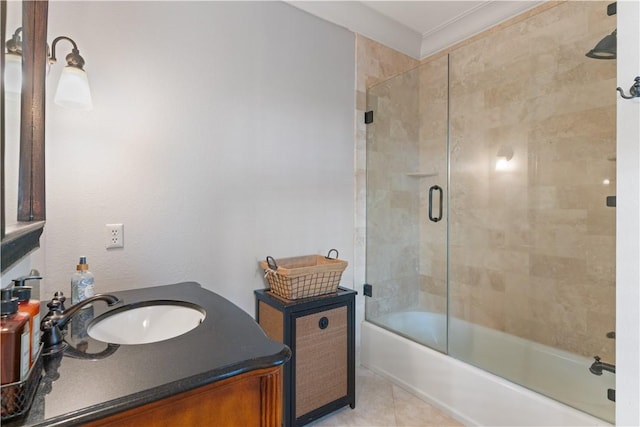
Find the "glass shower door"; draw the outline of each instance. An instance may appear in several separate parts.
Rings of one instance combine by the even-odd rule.
[[[368,90],[367,105],[375,120],[367,127],[367,166],[366,281],[372,285],[372,296],[366,299],[366,320],[382,327],[602,419],[614,422],[615,407],[610,394],[615,388],[615,376],[593,358],[615,365],[615,315],[616,215],[607,198],[616,193],[616,60],[603,61],[584,56],[603,36],[611,33],[615,20],[606,14],[607,2],[560,2],[541,12],[457,47],[447,56],[436,58]]]
[[[608,388],[615,388],[613,374],[594,375],[588,370],[596,355],[614,364],[616,343],[606,334],[615,329],[615,209],[606,205],[607,196],[615,195],[616,159],[616,60],[595,60],[584,56],[601,37],[611,32],[616,22],[606,15],[607,2],[568,2],[460,48],[450,54],[450,169],[449,288],[450,296],[449,355],[612,422],[614,405],[608,398]]]
[[[368,110],[373,111],[373,123],[367,125],[367,193],[366,280],[372,287],[372,296],[366,300],[366,320],[435,349],[446,353],[447,307],[446,253],[447,153],[447,57],[434,61],[379,84],[368,91],[367,100]]]

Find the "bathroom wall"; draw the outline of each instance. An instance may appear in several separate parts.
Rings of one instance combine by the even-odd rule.
[[[606,2],[568,2],[454,51],[451,56],[451,129],[452,145],[451,270],[452,315],[579,354],[613,358],[614,342],[605,337],[606,332],[615,329],[615,209],[605,207],[605,196],[615,194],[615,93],[607,88],[615,86],[615,62],[586,59],[584,55],[601,37],[615,29],[615,20],[606,16]],[[505,144],[513,149],[512,170],[498,171],[495,167],[495,154]]]
[[[606,15],[607,2],[565,2],[511,26],[504,27],[451,52],[450,103],[451,188],[450,225],[450,307],[451,315],[588,357],[598,354],[606,360],[615,360],[615,342],[604,335],[615,328],[615,208],[605,207],[605,197],[616,193],[616,92],[616,62],[590,59],[584,56],[601,38],[615,29],[616,19]],[[514,151],[506,170],[496,167],[497,153],[505,147]]]
[[[374,113],[374,121],[367,126],[367,232],[366,245],[367,261],[366,276],[373,289],[373,298],[367,301],[367,317],[373,320],[380,315],[412,306],[418,298],[418,292],[419,220],[418,179],[411,175],[418,171],[419,157],[419,113],[418,104],[419,74],[414,70],[386,81],[370,89],[367,96],[367,105]]]
[[[51,2],[49,9],[49,39],[61,34],[73,37],[86,61],[95,107],[91,112],[64,110],[50,101],[61,67],[53,66],[48,78],[47,129],[47,222],[42,243],[43,296],[59,289],[69,292],[69,279],[80,256],[86,254],[99,292],[193,280],[233,301],[249,313],[254,313],[253,290],[266,286],[257,262],[266,256],[283,257],[324,252],[337,247],[341,258],[353,263],[354,207],[354,34],[280,2]],[[106,223],[124,223],[124,249],[105,250]],[[344,273],[342,284],[353,287],[353,267]]]
[[[419,154],[419,198],[419,255],[418,259],[420,284],[418,298],[419,307],[435,313],[446,313],[448,308],[447,293],[447,270],[448,242],[447,238],[448,186],[448,93],[448,57],[444,55],[423,63],[419,68],[419,139],[420,143]],[[438,217],[439,209],[438,189],[434,186],[439,186],[443,193],[442,209],[443,217],[441,221],[433,221],[429,218],[430,192],[432,200],[432,217]]]
[[[386,255],[375,249],[383,249],[375,242],[369,242],[371,248],[367,251],[367,238],[366,234],[367,218],[366,194],[367,174],[372,174],[371,170],[367,171],[367,127],[364,123],[364,113],[367,109],[367,90],[372,87],[392,77],[417,66],[419,61],[365,37],[357,33],[356,38],[356,121],[355,150],[356,198],[355,202],[356,222],[355,247],[356,251],[355,280],[356,284],[363,284],[367,279],[365,260],[367,256],[377,259]],[[360,299],[359,314],[360,320],[364,320],[364,299]],[[372,299],[366,308],[377,312],[379,308]],[[391,264],[391,260],[387,257],[386,263]],[[384,215],[385,211],[378,214]]]
[[[583,55],[615,27],[615,19],[606,15],[607,2],[566,2],[546,5],[451,48],[451,83],[447,79],[447,57],[441,54],[425,60],[416,72],[407,73],[374,87],[377,121],[368,128],[373,141],[387,140],[386,148],[369,145],[369,152],[379,152],[386,165],[379,168],[368,158],[370,206],[368,222],[386,241],[367,240],[368,268],[375,270],[377,299],[367,306],[369,316],[416,307],[441,312],[447,309],[445,224],[427,220],[429,186],[436,184],[446,189],[447,111],[450,107],[451,190],[450,195],[450,311],[456,317],[589,357],[596,354],[613,361],[615,342],[605,335],[615,329],[615,209],[605,206],[605,196],[615,194],[615,91],[615,61],[597,61]],[[504,146],[515,151],[508,170],[496,170],[496,153]],[[401,169],[393,165],[397,149],[406,153],[405,173],[415,172],[413,179],[401,178]],[[399,132],[412,135],[419,122],[420,149],[399,137]],[[409,283],[416,266],[402,260],[417,259],[421,287]],[[408,194],[415,184],[420,195],[419,206]],[[414,118],[409,111],[414,104],[419,97],[420,114]],[[380,122],[381,115],[388,115],[392,125]],[[451,101],[447,106],[447,84],[451,85]],[[415,239],[420,230],[419,256]],[[381,215],[379,222],[371,215]],[[383,222],[391,229],[381,229]]]
[[[640,257],[640,148],[638,141],[640,130],[640,103],[627,100],[619,97],[617,103],[617,181],[621,184],[617,190],[617,197],[620,202],[616,211],[616,243],[617,247],[616,268],[616,365],[617,372],[616,385],[617,396],[616,407],[616,425],[640,425],[640,333],[640,267],[637,261]],[[640,60],[640,2],[620,2],[617,7],[618,38],[617,43],[617,85],[626,88],[630,86],[637,73]]]

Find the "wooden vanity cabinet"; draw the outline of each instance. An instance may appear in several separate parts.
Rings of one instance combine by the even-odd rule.
[[[202,387],[116,414],[84,425],[93,427],[102,426],[127,427],[156,426],[203,426],[230,427],[245,426],[278,427],[282,426],[282,366],[252,371],[225,379]]]
[[[285,364],[283,373],[284,407],[283,421],[285,426],[301,426],[347,405],[355,408],[355,299],[356,291],[340,288],[337,293],[297,300],[287,300],[279,297],[266,290],[255,290],[256,304],[256,319],[270,339],[286,344],[292,351],[292,358]]]

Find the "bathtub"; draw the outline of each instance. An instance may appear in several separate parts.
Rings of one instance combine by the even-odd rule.
[[[425,345],[440,349],[445,349],[446,316],[440,314],[416,311],[410,311],[379,318],[375,322],[384,328],[368,321],[362,323],[361,359],[363,365],[440,408],[466,425],[495,426],[610,426],[614,419],[615,404],[606,398],[608,388],[615,388],[615,376],[607,372],[600,376],[592,375],[588,369],[593,360],[526,340],[494,330],[452,318],[449,327],[451,331],[450,349],[455,358],[431,349]],[[419,340],[424,346],[385,328],[398,330]],[[514,383],[522,383],[553,398],[549,398]],[[477,368],[460,360],[470,360],[487,370]],[[509,377],[513,382],[506,380],[501,376]],[[499,376],[486,371],[497,372]]]

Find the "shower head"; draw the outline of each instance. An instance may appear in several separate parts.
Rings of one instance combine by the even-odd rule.
[[[596,44],[596,46],[586,54],[587,57],[595,59],[616,59],[617,55],[617,29],[610,34],[606,36]]]
[[[596,44],[596,46],[586,54],[587,57],[597,59],[616,59],[617,55],[617,29],[610,34],[606,36]],[[607,15],[610,16],[617,14],[617,2],[607,5]]]

